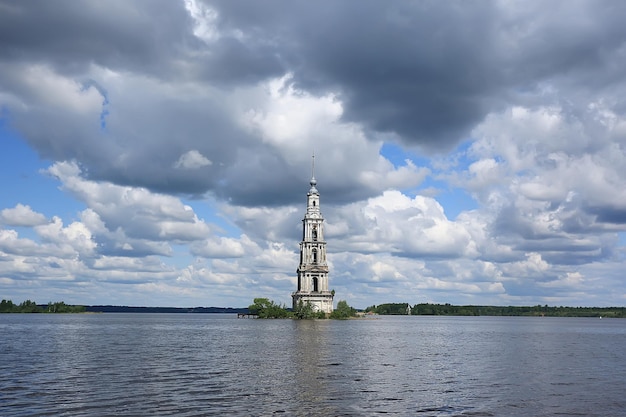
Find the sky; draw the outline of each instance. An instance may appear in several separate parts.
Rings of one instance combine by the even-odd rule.
[[[320,1],[72,0],[15,2],[0,0],[0,299],[94,305],[246,307],[258,296],[289,306],[296,287],[296,269],[313,156],[327,243],[330,287],[336,291],[335,298],[358,308],[389,302],[495,305],[626,306],[626,3],[608,0],[578,1]]]

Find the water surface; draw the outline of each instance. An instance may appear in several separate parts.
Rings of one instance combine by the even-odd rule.
[[[373,319],[341,321],[328,320],[310,321],[237,319],[235,315],[195,314],[108,314],[66,315],[30,314],[0,314],[0,416],[144,416],[153,415],[198,416],[226,415],[245,416],[371,416],[376,415],[467,416],[626,416],[626,319],[386,316]]]

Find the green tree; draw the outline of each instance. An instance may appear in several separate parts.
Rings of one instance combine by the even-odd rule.
[[[62,302],[54,302],[56,303],[49,302],[47,306],[46,313],[80,313],[85,311],[87,309],[83,306],[77,305],[68,305],[61,301]]]
[[[15,307],[15,306],[11,300],[7,300],[3,299],[0,303],[0,313],[10,313],[14,311]]]
[[[262,311],[267,308],[270,304],[270,300],[266,298],[254,298],[253,303],[248,308],[249,312],[252,314],[259,314],[260,311]]]
[[[345,300],[338,301],[337,308],[330,314],[330,318],[335,319],[347,319],[356,315],[356,310],[348,305]]]
[[[42,310],[35,302],[30,300],[27,300],[23,302],[18,306],[17,311],[21,313],[37,313],[42,312]]]
[[[293,313],[295,318],[300,319],[309,319],[315,317],[315,313],[310,302],[303,302],[303,300],[299,300],[298,304],[295,309]]]
[[[384,303],[386,304],[381,304],[377,306],[371,306],[366,309],[366,311],[371,311],[381,315],[403,315],[407,314],[407,307],[410,305],[407,303]]]
[[[251,304],[248,308],[251,314],[256,314],[260,318],[286,318],[291,317],[292,314],[283,306],[276,304],[272,301],[267,298],[254,298],[252,306]]]

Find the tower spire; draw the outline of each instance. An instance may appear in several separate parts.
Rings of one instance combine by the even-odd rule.
[[[311,187],[312,188],[308,191],[311,192],[317,193],[317,190],[315,186],[316,186],[317,182],[314,175],[315,165],[315,155],[313,151],[312,158],[312,164],[311,168],[312,172],[310,183]]]

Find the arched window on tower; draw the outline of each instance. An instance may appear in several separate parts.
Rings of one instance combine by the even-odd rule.
[[[313,249],[312,252],[312,256],[313,260],[312,261],[313,263],[317,263],[318,261],[318,254],[317,249]]]
[[[318,292],[318,279],[317,277],[313,277],[312,281],[313,285],[313,292]]]
[[[312,235],[313,241],[317,241],[318,240],[318,236],[317,227],[314,227],[312,231]]]

